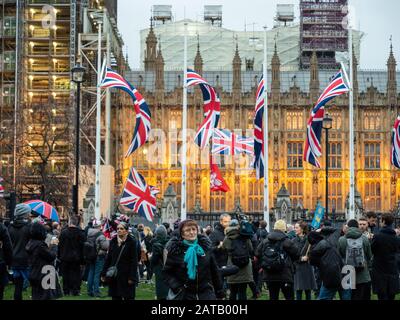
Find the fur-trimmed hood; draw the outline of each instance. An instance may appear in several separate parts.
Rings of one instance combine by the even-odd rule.
[[[181,254],[185,252],[187,247],[183,242],[183,239],[180,237],[172,237],[169,241],[166,246],[167,251],[172,254],[177,255]],[[205,252],[208,252],[211,248],[211,243],[210,239],[206,236],[200,234],[199,236],[198,234],[198,244],[202,247]]]

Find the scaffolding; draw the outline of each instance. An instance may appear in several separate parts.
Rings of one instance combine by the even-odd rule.
[[[308,69],[310,66],[310,62],[313,51],[315,51],[317,55],[320,68],[325,69],[335,69],[338,65],[336,58],[336,52],[343,52],[348,51],[348,30],[344,28],[343,23],[348,13],[347,10],[348,0],[332,0],[328,1],[300,0],[300,45],[301,49],[300,66],[303,69]]]

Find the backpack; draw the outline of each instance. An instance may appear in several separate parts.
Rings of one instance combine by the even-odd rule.
[[[326,288],[341,288],[342,275],[341,274],[343,266],[343,261],[339,253],[336,248],[329,244],[329,247],[321,258],[321,261],[319,267],[322,282]]]
[[[248,238],[249,238],[253,237],[254,233],[254,230],[252,225],[249,221],[245,220],[244,220],[240,222],[240,229],[239,231],[241,236]]]
[[[357,270],[363,270],[366,264],[364,251],[363,246],[363,238],[362,236],[357,239],[347,239],[346,257],[345,261],[346,265],[354,266],[353,267]]]
[[[97,239],[101,234],[101,231],[94,236],[89,238],[84,242],[83,251],[83,256],[85,261],[89,263],[93,263],[96,261],[98,252],[97,247],[96,241]]]
[[[284,240],[273,242],[267,240],[267,241],[263,249],[261,262],[261,266],[266,272],[273,273],[282,272],[286,264],[286,261],[288,257],[286,252],[284,251],[283,246]]]
[[[232,240],[231,254],[231,258],[232,264],[240,268],[246,267],[249,263],[249,249],[247,244],[247,240],[242,238],[240,238]]]

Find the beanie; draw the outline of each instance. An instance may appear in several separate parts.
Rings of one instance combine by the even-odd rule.
[[[28,217],[31,213],[32,211],[30,207],[28,205],[24,204],[18,204],[15,208],[14,214],[15,218],[24,218]]]
[[[287,230],[287,226],[285,221],[283,220],[279,220],[277,221],[276,221],[274,226],[274,230],[278,230],[284,232],[288,231]]]
[[[155,232],[155,236],[160,237],[167,237],[167,231],[164,225],[162,225],[158,227]]]

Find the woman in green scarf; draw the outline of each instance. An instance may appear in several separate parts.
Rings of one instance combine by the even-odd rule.
[[[164,278],[169,287],[169,293],[167,299],[172,300],[214,300],[217,298],[223,298],[222,283],[217,264],[214,256],[211,251],[211,242],[206,236],[199,234],[199,228],[197,223],[192,220],[182,221],[179,227],[179,236],[172,238],[166,246],[166,260],[163,271]]]

